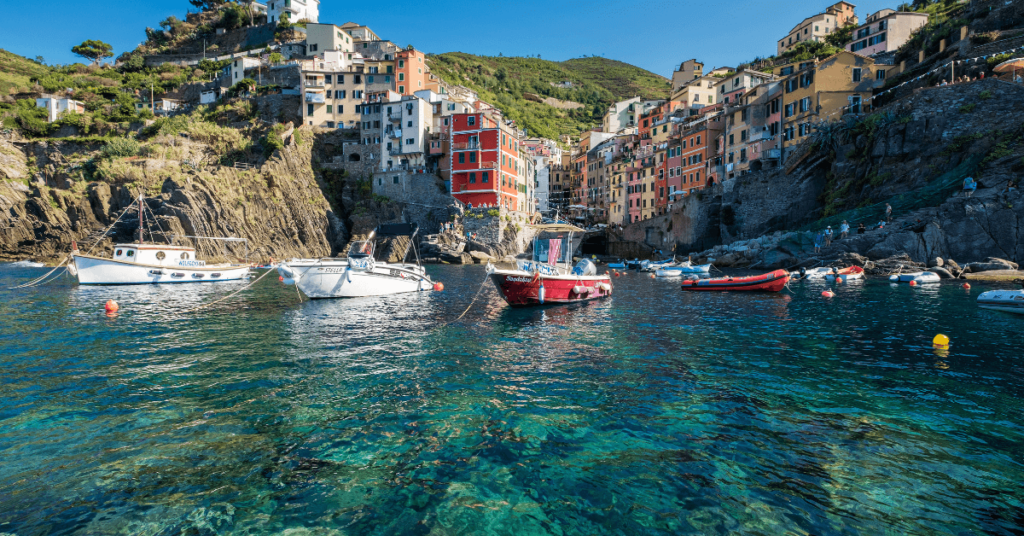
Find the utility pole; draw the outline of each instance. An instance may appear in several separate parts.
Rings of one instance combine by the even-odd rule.
[[[154,87],[152,79],[151,82],[151,111],[155,117],[155,108],[154,91]]]

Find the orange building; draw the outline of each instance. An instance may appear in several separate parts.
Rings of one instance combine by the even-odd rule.
[[[400,50],[396,55],[396,64],[397,80],[395,84],[397,92],[404,96],[412,95],[416,92],[427,88],[428,72],[424,53],[414,49]]]

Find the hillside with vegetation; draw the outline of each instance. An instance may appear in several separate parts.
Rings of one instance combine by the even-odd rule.
[[[516,121],[519,126],[528,130],[529,135],[556,139],[563,134],[575,135],[599,124],[608,106],[615,102],[637,96],[648,98],[667,98],[670,87],[670,80],[645,70],[622,62],[598,57],[581,58],[560,62],[549,61],[538,58],[478,56],[464,53],[454,52],[428,56],[428,63],[432,72],[448,83],[465,86],[477,91],[481,99],[495,105],[509,118]],[[560,109],[538,101],[548,97],[578,103],[584,106],[574,109]]]

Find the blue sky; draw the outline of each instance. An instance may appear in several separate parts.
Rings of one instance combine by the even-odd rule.
[[[552,60],[564,60],[588,54],[624,61],[668,77],[681,61],[695,57],[709,66],[735,65],[758,56],[772,55],[776,43],[793,25],[831,4],[826,0],[598,0],[564,3],[536,0],[446,2],[413,1],[355,2],[340,0],[321,0],[320,21],[341,24],[351,20],[367,25],[384,38],[432,53],[459,51],[483,55],[536,56]],[[0,47],[31,58],[41,54],[49,64],[79,62],[69,48],[87,39],[99,39],[113,44],[116,54],[132,49],[144,39],[145,26],[155,27],[170,14],[182,18],[191,6],[187,0],[44,0],[47,15],[43,32],[38,9],[5,9],[0,38]],[[856,1],[859,18],[899,3],[881,0]]]

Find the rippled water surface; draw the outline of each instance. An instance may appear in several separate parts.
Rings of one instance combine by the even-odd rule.
[[[455,321],[480,287],[482,267],[429,267],[446,292],[375,299],[299,303],[295,291],[268,277],[238,298],[198,312],[187,311],[242,285],[219,286],[90,288],[65,283],[25,291],[5,288],[44,273],[42,269],[1,266],[0,282],[0,532],[21,536],[51,534],[211,535],[398,534],[1010,534],[1024,531],[1024,318],[976,309],[979,284],[969,293],[951,284],[915,289],[874,281],[839,288],[831,302],[819,297],[824,284],[793,284],[793,294],[683,294],[675,284],[630,275],[617,279],[614,298],[589,305],[509,310],[489,285],[463,320]],[[933,350],[930,339],[941,331],[954,340],[949,352]],[[101,313],[105,300],[116,297],[123,311],[112,319]]]

